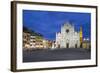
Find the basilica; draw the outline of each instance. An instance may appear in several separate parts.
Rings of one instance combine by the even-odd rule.
[[[56,43],[56,48],[80,48],[82,45],[82,35],[83,37],[82,32],[82,27],[80,27],[80,31],[76,32],[78,31],[75,31],[75,29],[73,25],[68,22],[64,24],[61,26],[61,31],[60,32],[56,32],[56,38],[55,45]]]
[[[78,31],[76,31],[74,25],[68,22],[66,23],[64,23],[61,27],[59,32],[56,32],[55,36],[56,34],[56,39],[54,40],[48,40],[43,37],[42,34],[36,33],[35,31],[33,32],[34,31],[29,31],[28,27],[27,30],[24,26],[23,31],[23,46],[24,50],[36,50],[41,49],[45,50],[46,49],[50,49],[54,50],[54,49],[69,48],[79,48],[90,49],[91,47],[91,42],[89,38],[83,38],[83,30],[81,26],[80,25],[80,30]]]

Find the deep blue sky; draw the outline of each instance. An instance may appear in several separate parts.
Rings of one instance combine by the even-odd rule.
[[[23,10],[23,26],[27,27],[29,29],[33,30],[38,33],[41,33],[44,37],[46,39],[50,40],[54,40],[56,35],[55,36],[56,32],[59,32],[61,27],[64,23],[69,22],[74,24],[75,28],[76,32],[77,30],[78,32],[81,25],[83,29],[83,37],[86,38],[90,38],[91,30],[90,32],[91,28],[91,14],[89,13],[84,13],[68,12],[62,12],[48,11],[44,11],[28,10]]]

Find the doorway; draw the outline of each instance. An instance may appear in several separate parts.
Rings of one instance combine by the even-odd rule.
[[[58,48],[60,48],[60,44],[58,44]]]
[[[80,45],[80,48],[82,48],[82,42]]]
[[[77,44],[75,44],[75,48],[77,48]]]
[[[66,43],[66,48],[69,48],[69,43]]]

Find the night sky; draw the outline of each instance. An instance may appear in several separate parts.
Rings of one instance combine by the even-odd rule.
[[[68,22],[72,23],[75,28],[75,31],[79,31],[81,25],[83,29],[83,37],[85,38],[89,38],[90,40],[91,32],[90,34],[91,30],[91,15],[90,13],[86,13],[70,12],[64,12],[48,11],[44,11],[28,10],[23,10],[23,26],[27,27],[27,28],[32,30],[43,35],[44,38],[50,40],[55,40],[56,32],[60,32],[61,27],[64,23]]]

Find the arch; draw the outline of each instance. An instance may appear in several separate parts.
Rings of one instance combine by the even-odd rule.
[[[77,44],[75,44],[75,48],[77,48]]]
[[[66,48],[69,48],[69,40],[67,38],[66,43]]]
[[[69,48],[69,43],[66,43],[66,48]]]
[[[80,48],[82,48],[82,43],[80,43]]]
[[[60,44],[58,44],[58,48],[60,48]]]

